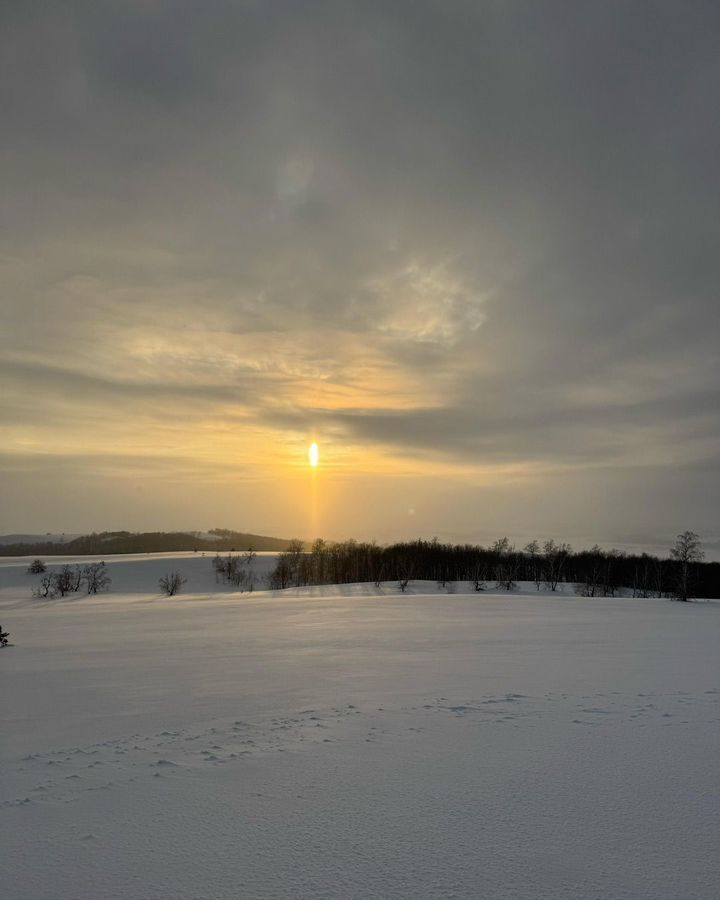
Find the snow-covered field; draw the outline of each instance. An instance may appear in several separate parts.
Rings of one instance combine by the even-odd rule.
[[[108,560],[113,581],[111,594],[34,601],[25,560],[0,560],[0,621],[15,645],[0,651],[2,698],[0,801],[1,893],[4,900],[236,900],[240,898],[495,898],[503,900],[709,900],[720,896],[717,846],[720,804],[720,604],[439,592],[434,585],[416,585],[412,594],[366,586],[246,594],[217,593],[208,556],[176,555]],[[161,598],[156,581],[170,565],[189,577],[183,595]],[[272,567],[272,555],[257,561],[258,570]]]

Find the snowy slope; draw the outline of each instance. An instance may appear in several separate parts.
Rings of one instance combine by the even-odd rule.
[[[228,593],[237,591],[235,587],[217,581],[212,563],[215,556],[213,552],[199,553],[187,552],[115,555],[105,557],[93,556],[43,556],[49,572],[58,570],[62,565],[104,561],[111,579],[110,591],[107,596],[113,597],[118,594],[159,594],[158,579],[172,570],[178,570],[187,580],[182,593],[203,592]],[[26,570],[33,557],[0,557],[0,605],[3,598],[29,597],[40,578],[26,574]],[[266,587],[266,576],[275,566],[278,554],[271,552],[258,553],[252,564],[252,570],[256,577],[258,587]]]
[[[32,600],[21,564],[0,566],[2,622],[16,646],[0,651],[3,709],[0,845],[3,849],[3,897],[12,900],[311,898],[497,898],[501,900],[683,900],[716,898],[720,874],[716,850],[720,785],[715,749],[720,743],[720,604],[640,600],[431,593],[402,596],[390,585],[379,595],[371,585],[236,595],[206,593],[161,599],[152,587],[140,592],[157,560],[113,561],[113,578],[128,585],[126,593],[49,602]],[[175,560],[201,576],[203,559]]]

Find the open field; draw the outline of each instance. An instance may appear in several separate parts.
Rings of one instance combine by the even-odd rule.
[[[215,585],[209,558],[179,555],[111,560],[112,593],[44,601],[31,599],[27,560],[0,561],[0,621],[15,645],[0,652],[3,705],[0,843],[3,848],[3,897],[13,900],[228,900],[238,898],[496,898],[500,900],[712,900],[718,896],[720,696],[720,604],[640,600],[437,592],[435,584],[414,585],[411,594],[364,585],[234,595]],[[186,592],[173,599],[159,597],[156,580],[171,564],[189,577]],[[258,571],[273,566],[271,554],[257,561]]]

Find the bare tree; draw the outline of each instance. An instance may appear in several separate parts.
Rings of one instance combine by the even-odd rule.
[[[400,576],[398,586],[401,592],[405,592],[410,582],[415,576],[415,572],[416,560],[412,550],[408,553],[404,554],[399,561],[398,567]]]
[[[88,594],[96,594],[109,588],[111,580],[104,562],[90,564],[85,566],[82,571],[82,577],[85,582]]]
[[[251,545],[243,555],[243,559],[246,566],[250,567],[258,554],[255,551]]]
[[[243,554],[244,576],[244,588],[251,592],[254,590],[255,584],[255,575],[253,571],[253,563],[257,555],[253,548],[249,547],[247,551]]]
[[[40,558],[36,559],[28,566],[27,571],[28,574],[40,574],[45,573],[47,569],[46,565]]]
[[[663,596],[666,589],[663,569],[663,565],[660,559],[654,557],[653,564],[653,587],[657,597],[659,598]]]
[[[488,576],[487,571],[487,566],[482,553],[476,553],[469,567],[468,578],[472,581],[475,592],[480,592],[486,590],[486,581]]]
[[[603,554],[604,558],[603,585],[603,596],[607,596],[614,597],[617,591],[621,586],[618,579],[618,571],[617,562],[622,560],[626,557],[624,552],[616,549],[613,549]]]
[[[275,568],[268,576],[268,584],[271,590],[282,590],[290,586],[291,583],[292,573],[289,561],[285,554],[281,553],[278,557]]]
[[[579,596],[588,597],[594,597],[599,595],[602,578],[602,571],[603,551],[597,544],[586,554],[587,562],[583,568],[585,576],[584,581],[575,584],[575,591]]]
[[[636,561],[633,574],[633,583],[632,587],[633,597],[646,598],[652,596],[653,572],[653,560],[648,554],[643,553],[638,561]]]
[[[77,565],[73,567],[67,564],[58,571],[44,574],[33,592],[33,596],[40,598],[54,598],[58,596],[64,597],[79,591],[84,583],[88,594],[95,594],[108,588],[111,582],[104,561],[83,566]]]
[[[159,585],[162,591],[168,596],[176,595],[180,590],[182,585],[186,583],[187,579],[181,576],[180,572],[176,570],[165,575],[159,579]]]
[[[682,601],[688,601],[692,595],[696,579],[696,564],[702,561],[705,556],[700,540],[699,535],[692,531],[685,531],[677,536],[675,546],[671,549],[670,554],[677,564],[677,570],[675,574],[673,593],[673,598]]]
[[[72,593],[78,592],[80,590],[83,580],[85,580],[87,567],[82,567],[77,564],[72,572],[72,577],[69,578],[71,590],[69,591]]]
[[[225,582],[225,560],[220,557],[219,553],[216,554],[212,561],[213,571],[214,569],[216,583],[219,583],[221,578]]]
[[[56,583],[56,579],[53,573],[44,574],[39,583],[33,591],[33,596],[37,598],[47,598],[52,599],[57,596]]]
[[[561,579],[565,565],[571,552],[571,546],[565,543],[557,544],[552,539],[545,542],[543,546],[544,574],[544,582],[545,586],[554,592]]]
[[[490,548],[491,552],[497,555],[497,559],[495,570],[496,588],[501,588],[509,592],[517,587],[516,581],[519,565],[518,555],[507,537],[503,537],[495,542]]]
[[[513,548],[508,537],[506,536],[496,540],[489,548],[490,552],[500,555],[508,552]]]
[[[529,572],[538,592],[542,584],[542,569],[540,559],[540,546],[538,540],[532,540],[523,548],[523,552],[528,558],[528,564]]]
[[[241,557],[230,554],[224,558],[217,554],[212,562],[215,573],[216,582],[230,583],[241,590],[253,590],[255,583],[254,575],[252,571],[252,564],[256,556],[255,551],[250,547]]]
[[[236,587],[241,587],[244,580],[244,572],[241,566],[241,561],[238,556],[230,555],[225,559],[225,579],[231,584]]]
[[[77,590],[75,586],[76,582],[76,574],[71,566],[66,564],[53,576],[55,584],[56,593],[63,597]]]
[[[300,582],[301,568],[301,564],[304,552],[304,546],[303,542],[297,539],[292,539],[289,544],[286,553],[293,583],[299,586]]]
[[[381,562],[373,571],[374,584],[375,588],[379,590],[382,585],[384,573],[384,568]]]
[[[275,570],[270,577],[270,588],[281,589],[299,585],[302,577],[302,563],[304,548],[302,541],[294,539],[289,542],[287,549],[278,556],[278,561]]]

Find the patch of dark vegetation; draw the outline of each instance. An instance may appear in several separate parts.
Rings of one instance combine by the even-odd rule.
[[[403,593],[411,580],[435,581],[443,588],[455,582],[469,582],[477,592],[486,589],[513,591],[518,581],[533,582],[538,590],[557,591],[559,584],[570,584],[579,595],[611,597],[629,594],[635,597],[667,597],[682,600],[720,596],[720,563],[704,563],[699,537],[692,532],[683,532],[678,538],[667,559],[645,554],[629,554],[616,549],[606,550],[596,546],[588,550],[575,551],[566,543],[532,541],[519,550],[505,536],[487,547],[468,544],[445,544],[435,539],[398,543],[386,546],[349,540],[335,543],[318,540],[306,551],[301,541],[295,539],[281,555],[268,581],[272,589],[327,584],[394,582]]]
[[[105,561],[73,566],[66,564],[55,571],[49,572],[42,568],[42,577],[33,591],[33,596],[39,599],[52,599],[78,593],[83,588],[88,595],[94,595],[109,589],[111,581]]]

